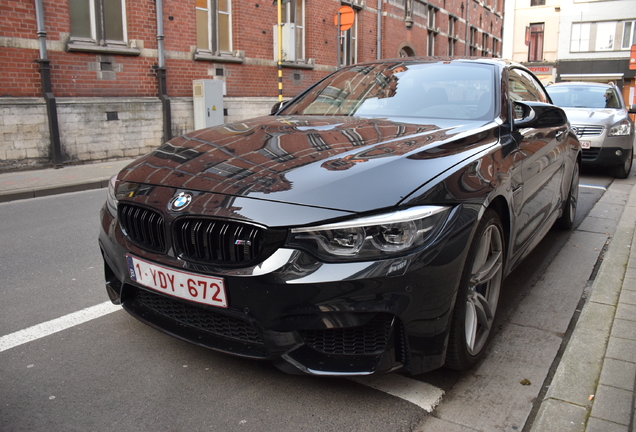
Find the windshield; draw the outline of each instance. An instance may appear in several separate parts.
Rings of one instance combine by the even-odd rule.
[[[621,103],[618,94],[614,88],[591,86],[577,86],[558,85],[556,86],[549,86],[546,88],[554,104],[561,107],[588,108],[608,108],[621,109]]]
[[[406,62],[395,62],[376,65],[361,65],[340,70],[319,83],[299,100],[292,103],[283,110],[284,115],[356,116],[365,117],[426,117],[448,119],[490,120],[494,118],[495,102],[494,82],[494,66],[474,63],[455,63],[445,62],[421,64],[410,64]]]

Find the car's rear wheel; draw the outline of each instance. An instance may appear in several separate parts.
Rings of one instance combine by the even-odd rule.
[[[564,205],[563,213],[559,219],[557,219],[556,224],[558,228],[566,230],[573,227],[578,202],[579,184],[579,179],[580,175],[578,163],[575,163],[569,192],[566,203]]]
[[[493,327],[502,282],[505,253],[503,229],[498,214],[493,210],[488,208],[479,224],[469,251],[468,257],[463,271],[453,315],[446,358],[446,366],[452,369],[463,370],[470,368],[482,357]]]
[[[617,166],[613,168],[611,174],[615,177],[620,179],[624,179],[628,177],[632,167],[633,161],[633,149],[630,149],[628,156],[625,162],[621,165]]]

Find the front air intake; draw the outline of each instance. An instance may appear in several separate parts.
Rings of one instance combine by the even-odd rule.
[[[226,265],[240,265],[249,263],[257,258],[263,247],[265,235],[265,230],[259,227],[239,222],[201,218],[185,217],[175,221],[173,231],[174,241],[178,256],[183,259],[203,263]]]

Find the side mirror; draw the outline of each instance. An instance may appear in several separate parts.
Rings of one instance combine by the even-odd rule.
[[[636,104],[632,104],[632,105],[628,107],[628,112],[631,114],[636,114]]]
[[[275,114],[286,106],[289,101],[280,101],[276,103],[275,103],[272,108],[270,114],[273,115]]]
[[[560,127],[566,125],[568,121],[566,113],[560,108],[553,105],[539,102],[523,101],[514,101],[514,123],[517,128],[551,128]]]

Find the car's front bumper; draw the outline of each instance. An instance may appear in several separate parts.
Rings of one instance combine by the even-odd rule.
[[[590,147],[592,148],[582,150],[582,162],[588,166],[616,166],[623,165],[627,160],[627,158],[633,156],[631,151],[622,147]]]
[[[424,251],[399,259],[357,263],[322,263],[301,251],[282,249],[254,268],[235,270],[219,269],[188,263],[173,257],[151,253],[138,248],[126,240],[114,218],[104,206],[99,242],[104,259],[107,292],[112,301],[121,304],[130,314],[161,331],[202,346],[240,356],[274,361],[283,370],[316,374],[347,375],[382,373],[403,367],[416,374],[443,366],[452,309],[476,215],[469,209],[458,207],[436,240]],[[223,277],[227,291],[228,309],[202,305],[167,296],[143,287],[129,278],[125,254],[132,253],[144,259],[183,270]]]

